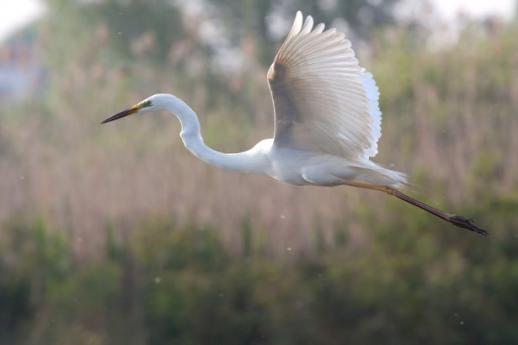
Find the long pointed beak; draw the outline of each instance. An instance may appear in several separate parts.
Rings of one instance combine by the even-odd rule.
[[[122,111],[108,118],[101,122],[101,124],[106,124],[104,123],[110,122],[115,120],[120,119],[127,116],[135,113],[139,111],[140,109],[141,108],[137,105],[134,106],[128,109]]]

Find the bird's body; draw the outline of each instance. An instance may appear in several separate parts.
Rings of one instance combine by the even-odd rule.
[[[324,30],[324,24],[313,25],[312,17],[308,16],[304,19],[298,11],[293,25],[267,73],[267,77],[274,106],[275,129],[273,138],[262,140],[249,150],[237,153],[221,153],[205,145],[196,113],[182,100],[172,94],[156,94],[130,108],[107,119],[103,123],[115,120],[134,113],[166,110],[173,113],[179,119],[182,129],[180,135],[184,144],[195,156],[208,163],[219,167],[251,173],[264,174],[281,181],[296,185],[334,186],[347,185],[381,191],[397,197],[456,225],[483,234],[487,233],[465,218],[448,214],[403,194],[399,189],[406,184],[405,174],[382,167],[369,159],[377,154],[377,143],[381,135],[381,113],[378,102],[379,92],[372,75],[360,67],[350,43],[343,34],[334,29]]]
[[[349,159],[331,154],[305,149],[300,149],[279,144],[272,138],[262,140],[250,149],[246,151],[235,153],[223,153],[213,150],[204,143],[198,119],[194,111],[183,101],[174,95],[166,94],[160,94],[149,97],[154,107],[161,110],[168,110],[176,114],[181,124],[182,129],[180,135],[186,148],[200,159],[210,164],[231,170],[268,175],[277,180],[296,185],[314,185],[329,186],[342,185],[349,181],[368,182],[396,186],[405,182],[404,176],[397,172],[383,168],[366,158]]]

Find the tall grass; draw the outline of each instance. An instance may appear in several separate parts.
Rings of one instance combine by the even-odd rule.
[[[172,115],[136,116],[113,124],[100,126],[99,122],[107,116],[155,92],[174,92],[190,103],[199,114],[208,144],[225,151],[243,150],[271,133],[271,105],[262,67],[253,63],[240,75],[218,76],[195,60],[178,60],[175,48],[186,44],[180,41],[172,48],[170,64],[160,65],[146,57],[145,51],[134,49],[133,64],[114,62],[105,55],[109,51],[108,28],[102,26],[67,53],[78,58],[49,63],[51,70],[48,98],[16,104],[5,103],[1,106],[0,223],[19,213],[41,216],[54,227],[64,229],[74,240],[74,250],[79,255],[94,255],[105,243],[104,230],[108,224],[126,227],[149,215],[170,219],[179,224],[209,226],[236,252],[243,250],[239,236],[243,224],[247,224],[271,254],[286,255],[286,250],[303,253],[314,252],[316,242],[333,245],[337,226],[343,225],[358,244],[368,239],[371,226],[395,216],[387,205],[387,198],[373,193],[344,188],[292,187],[263,177],[223,171],[200,162],[183,148],[177,135],[179,127]],[[512,72],[518,70],[516,28],[509,28],[488,38],[468,37],[457,46],[438,52],[412,48],[405,36],[376,42],[372,59],[368,61],[381,89],[381,103],[384,119],[378,162],[409,173],[418,194],[434,205],[481,218],[474,210],[482,203],[506,195],[513,196],[517,194],[518,140],[514,134],[518,129],[518,80]],[[424,231],[455,231],[451,227],[429,218]],[[415,217],[420,210],[405,208],[397,217]],[[365,221],[366,211],[375,221]]]

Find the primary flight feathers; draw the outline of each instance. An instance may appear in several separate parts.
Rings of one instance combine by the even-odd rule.
[[[367,158],[377,155],[377,142],[381,135],[381,114],[378,103],[379,92],[372,75],[360,67],[350,43],[343,34],[333,29],[324,30],[325,26],[321,23],[313,27],[313,17],[307,16],[304,21],[300,10],[287,37],[280,48],[268,72],[268,79],[274,103],[275,113],[275,130],[274,139],[278,145],[301,148],[348,158]]]

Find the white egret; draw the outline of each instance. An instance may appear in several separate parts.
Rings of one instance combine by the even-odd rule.
[[[101,122],[106,123],[132,114],[159,111],[168,111],[176,115],[182,126],[180,135],[185,146],[197,157],[210,164],[229,169],[247,172],[265,174],[281,181],[296,185],[336,186],[345,185],[380,191],[401,199],[457,226],[485,235],[485,231],[466,218],[441,211],[401,192],[400,188],[406,184],[406,177],[402,173],[384,168],[370,160],[377,152],[377,143],[381,135],[381,114],[378,102],[379,92],[372,75],[360,66],[349,41],[344,34],[333,29],[324,30],[324,24],[313,25],[313,19],[310,15],[304,19],[301,12],[297,12],[293,25],[268,71],[267,76],[274,107],[275,128],[273,138],[263,140],[247,151],[227,154],[216,151],[205,145],[196,113],[182,100],[172,94],[156,94]]]

